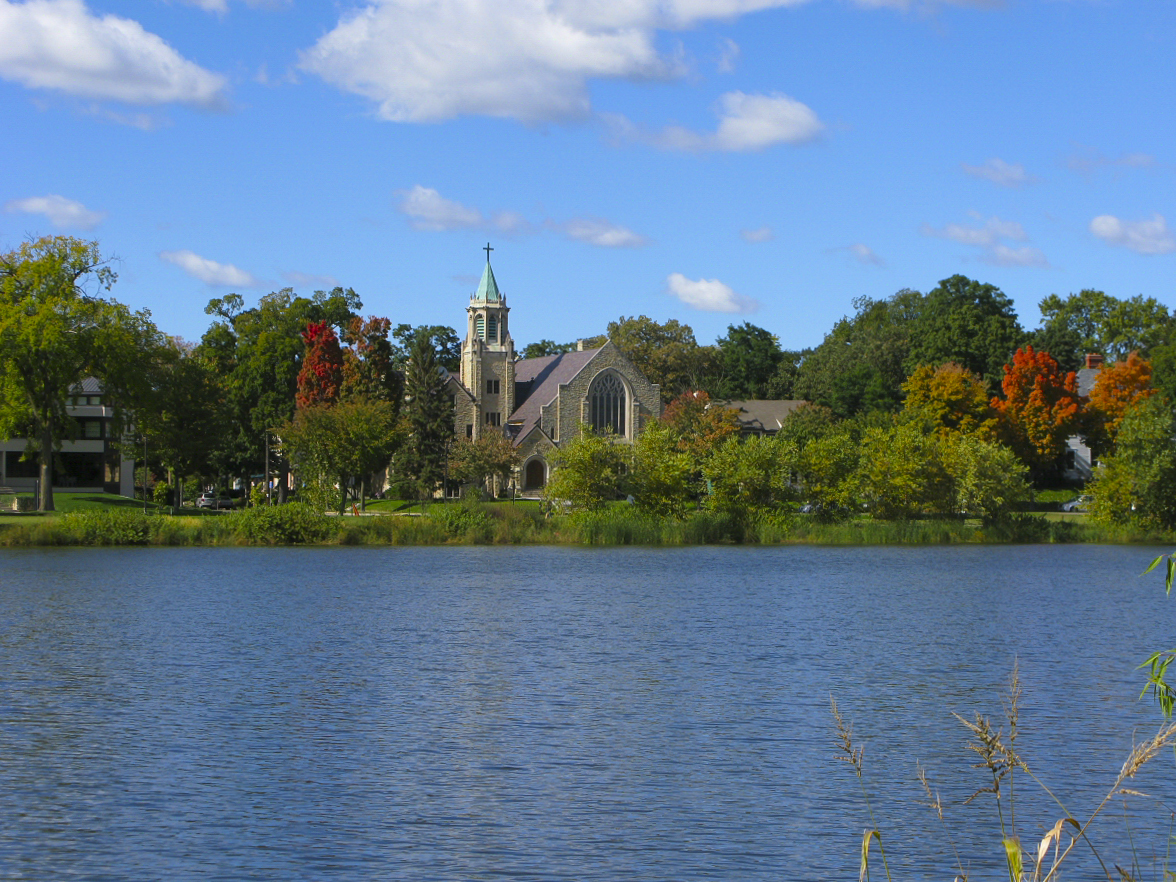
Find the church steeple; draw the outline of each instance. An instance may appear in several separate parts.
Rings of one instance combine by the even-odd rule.
[[[509,331],[509,309],[496,281],[490,262],[491,245],[487,244],[484,249],[486,253],[486,263],[480,282],[467,307],[467,333],[462,345],[460,381],[474,397],[474,408],[466,425],[466,437],[477,438],[486,430],[501,432],[514,408],[514,371],[515,351]]]
[[[501,302],[501,295],[490,262],[490,253],[493,249],[488,242],[484,249],[487,253],[486,265],[477,290],[471,299],[478,302],[491,303]]]

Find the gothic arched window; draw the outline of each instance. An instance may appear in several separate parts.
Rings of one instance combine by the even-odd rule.
[[[623,384],[617,374],[607,373],[597,378],[592,385],[589,394],[589,423],[594,431],[601,432],[608,430],[620,436],[626,436],[625,423],[626,391]]]
[[[487,322],[487,339],[491,342],[498,343],[498,324],[497,317],[493,315],[489,315]]]
[[[480,314],[476,316],[475,325],[475,336],[480,339],[485,339],[485,317]]]

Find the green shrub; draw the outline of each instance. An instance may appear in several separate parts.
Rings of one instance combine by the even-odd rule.
[[[431,506],[427,517],[443,529],[448,538],[455,539],[464,539],[472,542],[487,541],[491,531],[491,520],[485,509],[476,502],[458,505],[444,504]]]
[[[291,503],[281,506],[259,507],[233,512],[221,520],[227,521],[238,538],[248,544],[269,545],[313,544],[325,542],[338,531],[339,525],[337,521],[304,503]]]
[[[62,518],[62,527],[65,532],[75,536],[80,545],[131,545],[146,544],[152,535],[151,522],[155,519],[139,511],[113,509],[109,510],[94,510],[66,513]]]

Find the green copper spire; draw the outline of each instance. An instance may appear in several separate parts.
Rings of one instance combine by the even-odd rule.
[[[493,250],[488,242],[484,249],[487,253],[487,263],[477,290],[473,299],[482,302],[501,302],[501,296],[490,263],[489,253]]]

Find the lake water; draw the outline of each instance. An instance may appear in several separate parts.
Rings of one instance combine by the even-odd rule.
[[[833,694],[865,747],[865,778],[895,878],[952,878],[952,843],[975,879],[1004,876],[993,799],[962,800],[987,783],[950,712],[1001,714],[1001,696],[1016,659],[1026,691],[1018,746],[1029,763],[1078,817],[1087,815],[1113,780],[1133,741],[1154,733],[1160,719],[1135,668],[1152,650],[1176,644],[1173,606],[1156,574],[1139,579],[1155,548],[1044,547],[579,549],[555,548],[89,549],[0,551],[0,879],[768,880],[856,878],[862,832],[870,825],[858,781],[837,753],[828,697]],[[1148,878],[1158,877],[1149,856],[1164,851],[1171,810],[1135,802],[1130,827]],[[1013,806],[1018,830],[1030,848],[1061,813],[1018,775]],[[1130,866],[1123,806],[1117,801],[1091,832],[1105,859]],[[1171,753],[1153,760],[1133,785],[1176,806],[1176,771]],[[947,801],[945,835],[914,778],[917,757]],[[1098,867],[1084,851],[1066,878],[1089,878]]]

